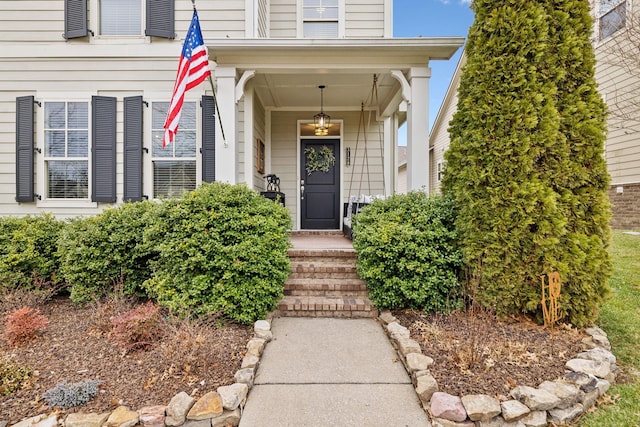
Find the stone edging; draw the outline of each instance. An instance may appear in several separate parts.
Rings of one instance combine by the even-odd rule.
[[[131,427],[138,425],[145,427],[226,427],[239,425],[242,409],[246,401],[249,390],[253,385],[255,372],[266,343],[272,340],[271,323],[266,320],[260,320],[254,323],[254,335],[246,345],[247,351],[240,368],[234,376],[236,382],[231,385],[218,387],[216,391],[209,392],[196,400],[183,391],[174,396],[166,406],[161,405],[144,407],[138,410],[132,410],[125,406],[120,406],[111,412],[99,413],[70,413],[63,419],[58,419],[59,413],[43,414],[26,419],[10,427]],[[0,427],[6,427],[7,423],[0,420]]]
[[[419,344],[410,338],[409,330],[398,323],[397,319],[389,312],[385,310],[379,317],[392,343],[411,378],[417,394],[424,409],[435,427],[543,427],[553,423],[567,423],[573,421],[592,407],[598,398],[605,394],[614,381],[617,370],[616,358],[611,352],[611,347],[606,333],[596,326],[586,329],[589,338],[583,339],[583,344],[588,350],[581,352],[573,359],[566,362],[567,373],[562,377],[554,381],[545,381],[536,388],[525,386],[516,386],[509,392],[513,399],[501,402],[491,396],[485,395],[470,395],[459,397],[438,391],[438,384],[428,369],[434,364],[433,359],[423,354]]]

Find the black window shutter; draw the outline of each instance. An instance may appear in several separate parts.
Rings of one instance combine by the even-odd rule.
[[[145,35],[173,39],[175,38],[175,0],[146,0],[146,26]]]
[[[112,203],[116,201],[116,98],[112,97],[98,96],[92,96],[92,201],[99,202],[110,202]]]
[[[63,36],[66,39],[84,37],[88,35],[87,16],[87,0],[64,0],[64,7],[65,29]]]
[[[213,96],[203,95],[201,103],[202,107],[202,182],[215,182],[215,141],[216,137],[215,126],[215,104]]]
[[[16,97],[16,202],[33,202],[35,197],[34,190],[34,97],[30,96]]]
[[[124,188],[123,197],[124,201],[139,201],[143,199],[143,175],[142,171],[143,167],[142,161],[143,157],[143,100],[142,96],[124,97]]]

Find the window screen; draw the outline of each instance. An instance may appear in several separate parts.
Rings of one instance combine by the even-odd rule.
[[[154,102],[152,116],[152,137],[153,189],[155,198],[167,197],[168,198],[180,196],[185,190],[192,190],[196,188],[196,139],[197,135],[196,122],[196,102],[184,102],[178,129],[174,142],[163,148],[162,143],[164,132],[163,126],[169,106],[169,102]]]
[[[305,0],[303,6],[303,37],[308,38],[334,38],[338,37],[338,23],[339,15],[338,0]]]
[[[142,0],[100,0],[100,34],[105,35],[142,35]]]

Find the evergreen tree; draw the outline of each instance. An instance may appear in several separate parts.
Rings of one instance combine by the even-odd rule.
[[[565,148],[565,160],[559,165],[553,164],[545,166],[560,202],[560,209],[567,221],[566,232],[561,239],[568,270],[563,278],[565,290],[561,303],[573,324],[586,324],[596,318],[599,305],[609,289],[607,284],[611,268],[611,262],[608,252],[610,208],[607,193],[609,180],[604,153],[606,107],[597,89],[595,78],[595,57],[590,38],[593,23],[589,10],[589,2],[582,0],[549,0],[547,4],[550,26],[550,53],[546,56],[547,67],[556,86],[556,103],[560,120],[560,130]]]
[[[597,305],[605,290],[602,279],[595,277],[594,268],[603,269],[608,262],[604,248],[606,241],[607,208],[600,175],[606,178],[606,168],[601,171],[595,153],[602,159],[604,110],[593,80],[593,52],[589,43],[588,14],[582,14],[584,2],[552,0],[546,2],[493,0],[475,0],[472,5],[476,15],[466,45],[467,62],[461,78],[458,107],[450,126],[451,145],[446,155],[444,189],[454,196],[460,212],[457,223],[460,230],[473,298],[482,305],[495,308],[499,314],[522,312],[540,312],[540,275],[559,271],[566,285],[561,306],[571,322],[581,324],[593,319]],[[589,222],[593,213],[598,214],[597,227]],[[580,2],[579,13],[570,10]],[[583,57],[579,64],[567,63]],[[571,116],[577,110],[581,111],[580,117]],[[574,71],[579,82],[572,81]]]

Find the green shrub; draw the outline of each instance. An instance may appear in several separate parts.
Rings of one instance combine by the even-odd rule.
[[[144,244],[143,235],[148,222],[154,217],[153,211],[159,207],[155,202],[145,202],[126,203],[116,208],[108,209],[95,216],[75,219],[66,227],[59,244],[59,252],[61,260],[61,273],[71,288],[71,299],[77,303],[84,303],[96,300],[117,290],[126,295],[144,294],[140,285],[150,277],[149,261],[157,256],[156,248]]]
[[[476,0],[471,4],[476,16],[465,47],[467,59],[460,81],[458,104],[449,129],[451,144],[445,155],[446,165],[442,190],[453,196],[458,210],[457,223],[466,266],[477,290],[474,301],[503,315],[526,312],[541,318],[541,275],[556,271],[561,275],[562,285],[559,307],[565,320],[582,327],[596,319],[599,306],[608,291],[607,279],[610,273],[610,261],[607,250],[609,231],[608,178],[603,147],[605,136],[605,106],[597,90],[594,74],[595,59],[590,34],[593,25],[587,0],[524,2]]]
[[[450,201],[439,196],[430,198],[422,192],[413,192],[405,195],[396,195],[385,200],[378,200],[363,209],[361,213],[354,217],[354,247],[357,252],[357,266],[359,275],[367,282],[372,300],[378,308],[411,308],[431,312],[440,311],[444,312],[461,307],[461,294],[456,275],[461,264],[461,255],[455,244],[454,212]]]
[[[245,186],[214,183],[203,185],[180,199],[163,201],[157,215],[144,232],[146,244],[157,248],[160,252],[158,259],[153,262],[153,277],[144,284],[151,297],[178,314],[200,315],[214,313],[221,313],[226,317],[246,324],[262,317],[276,306],[283,293],[283,285],[290,271],[290,265],[288,256],[290,219],[288,210],[280,205],[259,195]]]
[[[64,223],[57,220],[50,213],[37,216],[13,217],[0,217],[0,294],[18,288],[33,290],[40,290],[44,287],[56,287],[59,281],[57,273],[59,262],[56,253],[58,238]]]
[[[33,371],[30,367],[18,364],[7,357],[3,356],[0,356],[0,395],[8,395],[20,389],[33,375]]]

